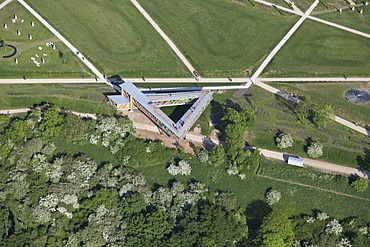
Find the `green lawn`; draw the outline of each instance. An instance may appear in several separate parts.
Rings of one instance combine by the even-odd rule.
[[[318,13],[317,17],[348,27],[360,31],[367,33],[370,33],[370,27],[369,23],[370,19],[370,6],[364,7],[366,6],[362,6],[357,9],[362,9],[364,10],[363,14],[359,14],[357,10],[353,11],[349,9],[344,10],[342,14],[339,14],[337,11],[319,14]]]
[[[370,123],[370,104],[362,105],[355,105],[350,103],[345,100],[344,95],[347,90],[351,88],[359,88],[363,89],[368,90],[370,89],[370,83],[352,83],[341,83],[338,82],[334,83],[271,83],[269,84],[286,92],[298,94],[303,96],[312,102],[316,102],[327,103],[331,104],[336,114],[342,117],[351,121],[359,123],[361,125],[365,126]]]
[[[44,101],[46,102],[53,103],[59,107],[64,107],[71,110],[82,112],[106,114],[113,115],[116,111],[114,108],[108,105],[106,97],[103,93],[108,93],[112,92],[112,89],[106,85],[100,84],[33,84],[29,85],[17,84],[14,85],[2,84],[0,86],[0,109],[11,109],[29,107],[33,106],[33,105]]]
[[[272,62],[266,67],[264,76],[269,77],[273,76],[284,77],[288,77],[292,76],[303,77],[338,76],[342,76],[345,74],[348,76],[370,76],[370,40],[366,38],[349,33],[341,30],[308,20],[306,20],[297,32],[291,38],[274,58]]]
[[[333,217],[342,218],[352,216],[357,216],[363,219],[370,219],[370,215],[368,209],[369,201],[358,199],[319,190],[298,185],[293,185],[289,183],[259,176],[253,176],[249,177],[245,180],[241,180],[235,176],[228,176],[222,168],[215,168],[214,166],[201,164],[193,158],[190,162],[192,167],[192,174],[188,177],[177,176],[175,177],[171,176],[166,170],[166,164],[134,167],[138,170],[145,176],[148,183],[153,185],[158,184],[165,186],[169,180],[174,178],[177,180],[185,182],[193,179],[204,183],[212,189],[231,192],[236,196],[238,204],[242,207],[251,207],[256,200],[260,200],[265,201],[264,195],[268,188],[273,188],[281,192],[282,198],[279,204],[287,208],[292,209],[293,214],[312,213],[314,209],[324,211]],[[264,160],[262,166],[276,165],[273,161]],[[279,173],[269,172],[268,175],[272,177],[280,178]],[[336,180],[327,182],[334,188],[337,184]],[[304,184],[310,185],[310,182],[300,181]],[[295,181],[295,178],[289,178],[288,181]],[[360,194],[359,197],[369,198]],[[307,180],[311,179],[306,173]],[[341,193],[341,189],[335,190]],[[321,177],[326,175],[321,173]],[[316,184],[320,189],[320,184]],[[262,174],[267,176],[267,173]]]
[[[298,17],[294,16],[283,16],[279,14],[272,14],[250,5],[228,0],[205,0],[201,1],[191,0],[174,1],[172,0],[140,0],[139,2],[143,7],[174,42],[189,60],[196,69],[205,77],[245,76],[246,70],[254,71],[262,61],[263,57],[269,53],[294,24]]]
[[[28,78],[68,77],[73,78],[78,78],[84,76],[90,77],[92,76],[88,68],[78,60],[66,46],[61,42],[28,12],[17,2],[13,1],[4,8],[0,10],[0,15],[1,31],[0,36],[5,42],[5,44],[14,45],[17,49],[17,53],[14,57],[6,58],[2,57],[13,53],[13,48],[5,47],[0,48],[0,78],[21,78],[25,75]],[[55,50],[46,46],[46,42],[53,42],[57,46]],[[31,59],[32,56],[40,63],[40,67],[36,66]],[[13,14],[17,14],[18,18],[16,23],[12,23]],[[8,30],[3,27],[4,23],[8,24]],[[30,26],[31,21],[35,22],[35,27]],[[17,29],[22,33],[19,37],[17,34]],[[28,39],[28,34],[32,35],[32,40]],[[38,46],[42,46],[42,50],[38,50]],[[44,65],[41,60],[43,57],[45,61]],[[18,59],[18,64],[15,63],[15,58]]]
[[[326,212],[332,217],[340,219],[351,216],[357,216],[364,220],[370,220],[370,213],[368,209],[369,202],[365,199],[369,199],[368,190],[363,193],[358,193],[351,190],[347,183],[347,179],[343,177],[334,177],[315,171],[287,166],[281,163],[268,160],[262,159],[261,165],[258,176],[254,175],[250,176],[245,180],[240,180],[237,176],[228,176],[222,167],[217,167],[200,163],[195,157],[175,150],[161,147],[157,149],[157,153],[142,155],[148,145],[144,142],[136,139],[132,139],[127,144],[125,149],[130,157],[129,165],[144,175],[149,187],[157,187],[158,185],[167,186],[169,181],[175,179],[186,183],[192,180],[199,181],[206,184],[210,188],[223,191],[230,191],[236,196],[238,205],[245,208],[252,207],[257,200],[265,201],[264,194],[268,188],[273,188],[281,192],[282,198],[279,204],[291,209],[293,214],[310,213],[314,210],[320,210]],[[84,153],[93,158],[100,164],[102,162],[111,162],[115,165],[117,161],[113,155],[111,155],[107,148],[83,142],[79,144],[72,144],[62,139],[54,140],[59,152],[78,153]],[[190,176],[171,176],[166,170],[167,162],[173,162],[174,159],[185,159],[191,164],[192,172]],[[363,199],[351,198],[347,196],[319,190],[320,188],[333,190],[335,192],[354,195]],[[300,185],[293,185],[288,182],[297,182],[306,185],[313,186],[316,188],[310,188]],[[287,181],[277,181],[274,179],[282,179]]]
[[[107,75],[111,75],[118,74],[123,77],[182,77],[190,75],[182,63],[176,56],[165,42],[155,30],[138,11],[129,0],[93,1],[83,0],[79,1],[69,0],[62,1],[54,0],[34,0],[27,2],[47,20],[87,57],[94,63],[101,72]]]
[[[209,133],[208,126],[211,116],[216,115],[223,111],[221,107],[226,100],[232,100],[237,107],[243,108],[247,107],[255,110],[257,115],[255,126],[248,131],[247,138],[249,144],[256,147],[279,151],[275,144],[275,136],[279,131],[288,132],[292,135],[294,142],[293,147],[284,150],[284,152],[307,157],[305,150],[306,141],[310,138],[321,141],[324,146],[324,154],[320,159],[342,165],[353,167],[363,167],[363,160],[365,155],[364,148],[369,147],[370,143],[369,139],[363,135],[350,130],[334,122],[329,123],[326,130],[317,129],[308,119],[304,125],[298,122],[286,101],[258,87],[254,86],[246,92],[246,96],[241,95],[234,91],[230,90],[225,94],[215,96],[214,99],[201,116],[196,124],[203,126]]]

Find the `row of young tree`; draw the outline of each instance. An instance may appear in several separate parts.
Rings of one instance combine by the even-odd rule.
[[[280,193],[270,189],[266,195],[266,201],[255,201],[246,207],[240,206],[232,193],[211,189],[205,184],[191,179],[186,182],[180,182],[174,179],[170,180],[166,186],[157,185],[152,187],[147,184],[146,178],[133,168],[144,164],[169,163],[175,157],[182,157],[173,166],[171,171],[177,172],[176,166],[187,167],[187,162],[179,151],[163,147],[160,143],[138,140],[132,136],[132,123],[126,119],[117,117],[100,117],[98,121],[79,118],[71,114],[64,114],[49,105],[36,106],[25,118],[0,117],[0,227],[1,245],[6,246],[268,246],[308,246],[312,244],[332,243],[336,245],[347,239],[352,243],[369,244],[369,229],[365,222],[358,220],[353,224],[353,233],[348,234],[346,221],[336,221],[332,218],[326,218],[325,221],[317,220],[319,216],[314,215],[314,222],[306,215],[294,216],[279,204]],[[227,131],[226,148],[218,145],[208,153],[198,154],[198,158],[229,170],[236,169],[239,176],[253,174],[258,164],[259,155],[257,151],[249,151],[244,148],[244,131],[253,123],[254,113],[246,110],[239,112],[230,109],[223,120]],[[83,153],[61,151],[57,142],[63,142],[66,146],[86,145],[111,154],[118,162],[105,161],[100,163]],[[311,236],[301,229],[313,230]],[[338,223],[342,227],[342,231],[330,230],[339,228]]]

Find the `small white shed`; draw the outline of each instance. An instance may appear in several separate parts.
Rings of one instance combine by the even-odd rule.
[[[305,166],[304,165],[304,160],[300,158],[291,156],[289,156],[288,159],[288,164],[291,165],[301,167]]]

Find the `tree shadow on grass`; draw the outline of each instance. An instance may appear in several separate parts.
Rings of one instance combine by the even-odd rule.
[[[247,222],[249,231],[250,238],[248,239],[252,239],[261,225],[263,221],[263,218],[267,215],[272,211],[271,207],[268,205],[266,201],[262,200],[253,200],[247,207],[245,213],[247,218]]]
[[[364,148],[365,157],[358,155],[357,158],[357,164],[360,170],[370,171],[370,149],[366,148]],[[369,174],[364,174],[367,175],[369,179],[370,178]]]

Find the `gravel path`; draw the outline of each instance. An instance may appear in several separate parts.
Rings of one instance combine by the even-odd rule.
[[[304,158],[304,165],[311,168],[325,172],[329,173],[340,174],[348,176],[357,175],[357,176],[365,178],[370,179],[370,171],[359,170],[359,169],[339,165],[332,163],[317,160],[306,158]],[[264,149],[260,149],[262,155],[266,156],[265,157],[283,161],[285,161],[284,156],[289,154]]]

